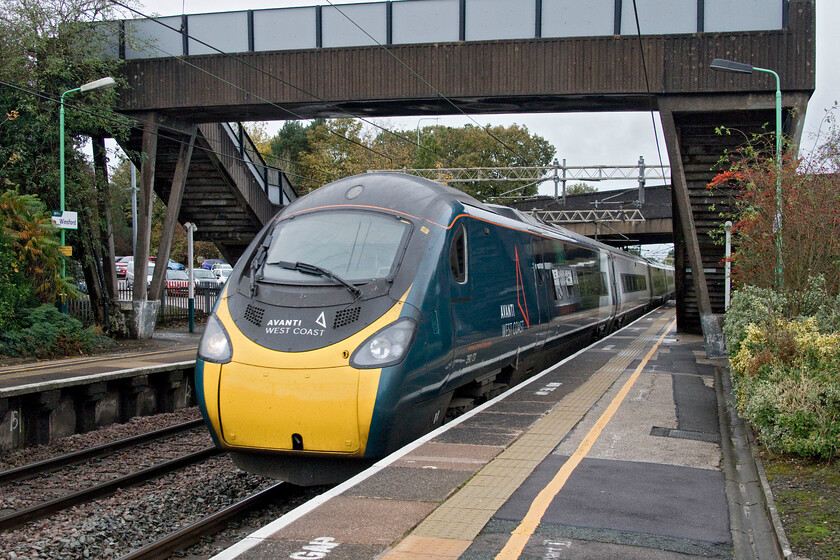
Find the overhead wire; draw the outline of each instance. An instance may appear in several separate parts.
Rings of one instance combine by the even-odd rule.
[[[650,112],[656,146],[661,170],[664,177],[664,163],[662,157],[660,144],[657,131],[650,85],[645,56],[640,28],[640,23],[636,0],[633,0],[633,7],[637,32],[637,36],[642,64],[646,88],[650,101]]]
[[[366,30],[350,17],[330,0],[325,0],[328,4],[361,31],[401,65],[450,105],[473,122],[482,130],[506,149],[515,155],[523,159],[527,163],[534,164],[531,159],[518,152],[509,146],[502,140],[492,133],[488,128],[484,127],[462,109],[444,94],[412,68],[391,50],[381,43]]]
[[[661,172],[664,178],[664,165],[657,131],[653,105],[653,97],[652,97],[643,44],[640,28],[640,22],[638,13],[637,2],[633,0],[633,7],[637,33],[637,38],[639,46],[646,88],[650,101],[650,112],[653,129],[654,137],[657,149],[657,154],[659,159]]]
[[[127,126],[132,129],[144,132],[144,127],[132,125],[110,114],[104,114],[90,109],[90,105],[82,103],[65,101],[64,106],[109,122],[116,125]],[[0,85],[15,89],[23,93],[37,97],[53,103],[60,104],[60,98],[28,89],[20,85],[0,79]],[[159,138],[187,146],[188,142],[176,136],[169,136],[160,132],[152,133]],[[286,175],[310,181],[317,182],[316,179],[283,170]],[[194,145],[194,150],[213,154],[219,153],[212,149]],[[141,124],[144,122],[132,116],[120,115],[125,119]],[[338,178],[337,175],[315,168],[327,177]],[[252,161],[241,158],[231,157],[232,161],[239,161],[245,163],[255,163]],[[162,125],[161,128],[173,133],[180,133],[176,129]],[[295,163],[288,160],[283,160],[289,163]]]

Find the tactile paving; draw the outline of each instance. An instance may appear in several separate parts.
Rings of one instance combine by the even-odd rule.
[[[670,314],[664,314],[651,324],[645,333],[611,359],[592,378],[566,397],[551,411],[474,476],[463,488],[433,512],[414,530],[409,538],[429,539],[444,538],[458,543],[472,542],[490,518],[533,471],[536,466],[549,455],[585,414],[659,335],[671,319]],[[402,557],[392,556],[400,547],[383,556],[388,560]]]

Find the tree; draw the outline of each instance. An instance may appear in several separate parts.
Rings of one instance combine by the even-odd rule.
[[[34,194],[51,209],[59,209],[59,140],[57,127],[60,97],[62,93],[99,78],[116,75],[119,61],[102,56],[102,34],[91,23],[117,15],[109,0],[69,0],[62,2],[43,0],[10,0],[0,5],[0,79],[0,108],[4,113],[17,116],[0,127],[0,186],[7,188],[13,185],[23,194]],[[91,166],[78,150],[86,135],[121,136],[127,132],[127,120],[111,111],[118,93],[114,90],[98,90],[90,94],[74,93],[65,98],[65,150],[66,208],[79,211],[85,219],[78,231],[68,230],[67,243],[75,248],[73,253],[86,267],[86,277],[89,281],[97,277],[93,269],[103,254],[107,254],[107,217],[101,212],[109,206],[107,184],[97,189]]]
[[[272,152],[278,159],[282,168],[293,170],[296,188],[301,195],[330,181],[374,169],[387,169],[451,167],[507,167],[548,165],[554,154],[554,147],[543,138],[529,133],[527,128],[519,125],[453,128],[442,126],[425,127],[420,135],[421,147],[415,144],[415,131],[391,130],[386,128],[366,127],[362,121],[351,119],[313,121],[307,128],[296,122],[288,122],[271,142]],[[483,201],[501,195],[512,188],[510,184],[487,180],[458,186]],[[537,185],[531,185],[517,193],[526,196],[536,193]]]
[[[31,290],[31,294],[42,303],[54,302],[64,295],[73,295],[78,293],[73,289],[71,282],[61,276],[61,263],[63,259],[58,240],[57,230],[43,204],[36,195],[22,195],[13,190],[9,190],[0,194],[0,219],[6,252],[13,256],[10,274],[4,278],[21,283],[24,290]]]
[[[340,178],[363,173],[371,169],[399,169],[409,164],[413,148],[410,144],[395,141],[386,137],[387,133],[381,132],[377,135],[373,130],[364,127],[362,121],[344,118],[314,123],[307,131],[307,139],[309,150],[298,154],[301,173],[304,177],[299,178],[298,193],[305,194],[326,183]]]
[[[586,183],[576,183],[566,187],[566,195],[575,195],[592,193],[597,192],[597,188],[593,186]]]
[[[781,182],[783,286],[786,291],[805,293],[811,276],[822,274],[826,280],[826,289],[829,294],[837,294],[840,289],[840,169],[837,147],[840,143],[840,130],[830,121],[830,132],[827,139],[813,156],[800,159],[786,153],[781,170],[777,165],[770,138],[759,136],[723,160],[724,169],[708,185],[708,189],[737,187],[737,215],[733,216],[733,281],[743,286],[771,287],[775,285],[778,249],[775,222],[777,211],[777,177]]]
[[[549,165],[556,151],[548,141],[537,135],[530,134],[527,127],[514,124],[508,127],[487,125],[483,127],[468,125],[462,128],[454,128],[442,126],[424,127],[421,144],[427,149],[417,151],[415,167],[425,168],[442,167],[524,167]],[[510,183],[496,182],[489,180],[464,185],[462,189],[480,200],[486,200],[504,195],[512,188]],[[524,197],[536,194],[537,185],[529,185],[515,193]]]

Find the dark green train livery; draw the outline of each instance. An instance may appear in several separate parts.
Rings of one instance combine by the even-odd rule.
[[[446,419],[496,395],[671,297],[674,289],[673,270],[556,227],[506,207],[486,205],[447,185],[398,173],[374,173],[338,180],[290,204],[257,236],[237,264],[206,327],[195,372],[200,407],[217,445],[230,451],[240,468],[301,484],[331,482],[356,471],[441,425]]]

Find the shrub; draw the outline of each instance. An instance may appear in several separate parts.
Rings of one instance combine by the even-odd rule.
[[[10,356],[34,356],[40,358],[46,358],[63,356],[91,351],[96,347],[113,343],[113,341],[95,333],[92,328],[84,329],[82,323],[69,315],[60,313],[52,304],[45,304],[38,307],[26,310],[21,321],[22,328],[0,333],[0,353]]]
[[[803,320],[775,317],[764,320],[762,325],[751,323],[744,328],[745,335],[730,363],[738,409],[742,416],[754,426],[761,442],[773,451],[832,459],[840,452],[840,332],[821,333],[819,323],[814,316]]]
[[[753,324],[763,327],[773,324],[774,320],[781,318],[800,318],[815,317],[818,331],[824,333],[840,331],[840,293],[832,299],[827,291],[825,278],[822,274],[807,278],[804,291],[779,292],[772,289],[750,286],[737,290],[732,297],[730,308],[726,315],[723,329],[730,357],[734,357],[740,349],[741,342],[745,339],[747,326]]]

